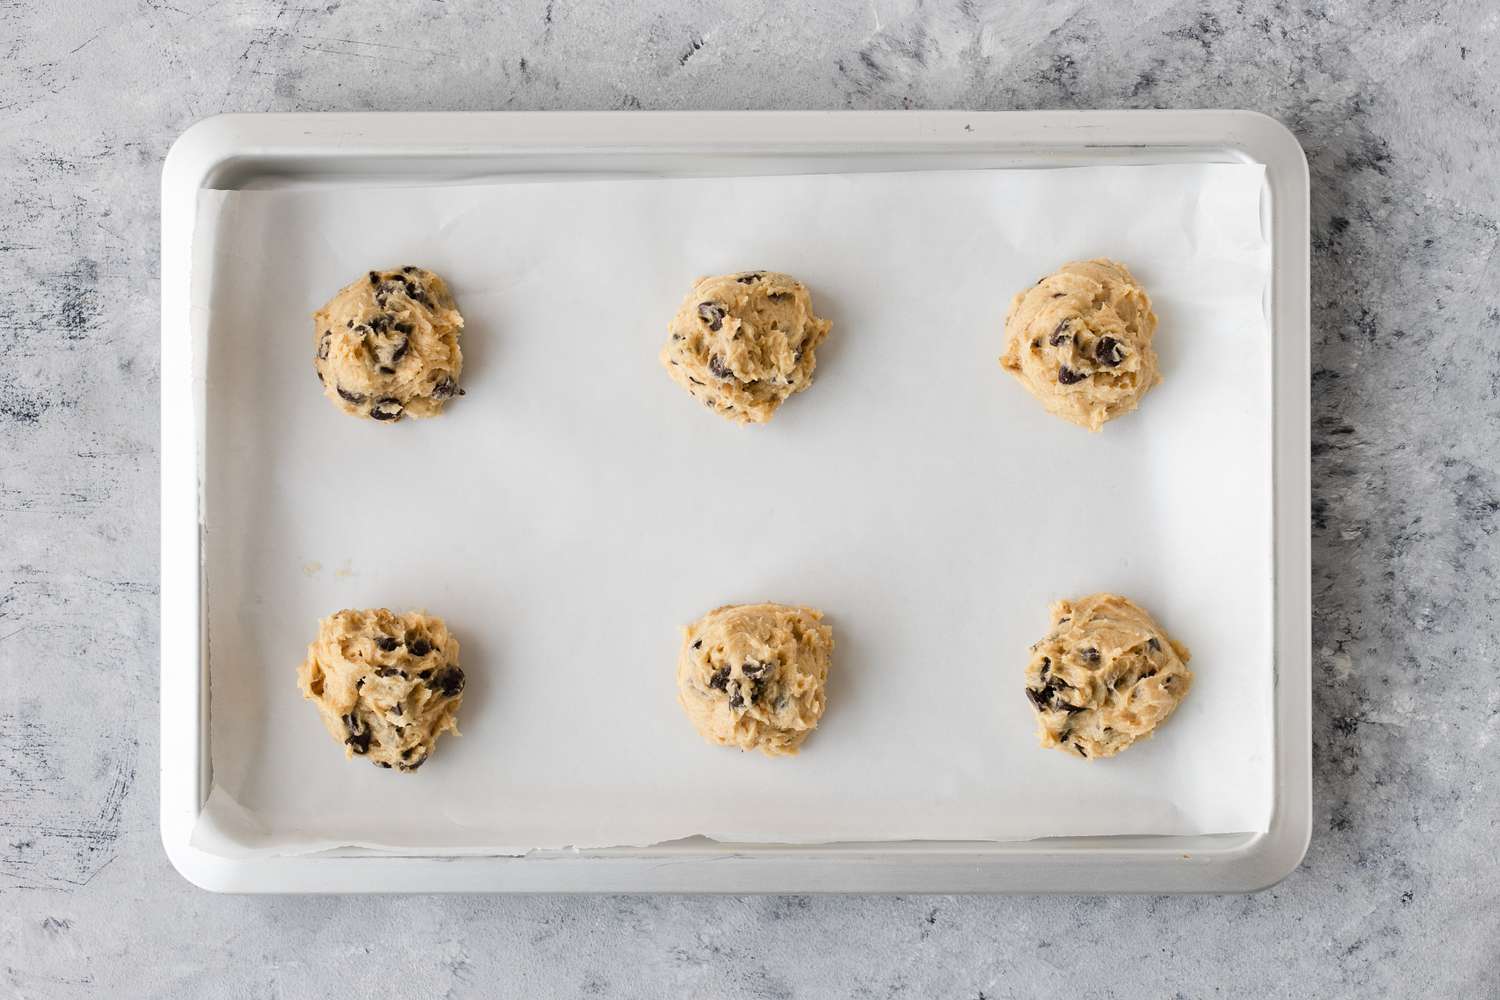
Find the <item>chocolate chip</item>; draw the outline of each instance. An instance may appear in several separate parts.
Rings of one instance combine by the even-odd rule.
[[[392,287],[393,292],[398,290],[403,292],[411,301],[426,305],[425,293],[421,287],[405,279],[401,279],[401,283]]]
[[[369,322],[372,333],[383,333],[390,328],[392,321],[392,317],[384,313],[373,316]]]
[[[697,649],[701,649],[702,645],[702,639],[698,639],[692,644],[692,648]]]
[[[721,690],[726,690],[730,672],[728,665],[716,670],[709,680],[709,685],[710,689]]]
[[[1085,758],[1088,758],[1088,754],[1081,743],[1076,742],[1073,744],[1079,755]]]
[[[380,767],[386,769],[392,769],[392,764],[388,762],[382,761],[377,761],[376,764]]]
[[[392,713],[397,716],[401,716],[404,715],[404,708],[402,704],[398,702],[392,706]],[[398,736],[400,733],[399,726],[398,728]]]
[[[387,677],[396,676],[399,672],[397,668],[391,667],[380,667],[375,672],[378,677]]]
[[[346,401],[353,404],[361,404],[365,402],[366,396],[362,394],[349,392],[341,387],[337,387],[337,392],[340,397]]]
[[[1034,338],[1031,343],[1032,349],[1036,350],[1040,349],[1042,343],[1040,338]]]
[[[393,324],[393,328],[398,332],[409,335],[414,332],[414,328],[413,324],[405,322],[397,322]]]
[[[379,649],[385,652],[391,652],[398,648],[401,644],[399,640],[387,636],[383,636],[375,641]]]
[[[398,420],[403,412],[403,405],[399,400],[389,397],[382,397],[372,407],[369,414],[373,419],[384,421],[391,421]]]
[[[353,319],[346,319],[346,328],[353,329],[355,325]]]
[[[743,664],[742,671],[746,677],[755,677],[762,673],[765,669],[767,665],[754,661]]]
[[[351,715],[345,717],[346,728],[350,728],[350,734],[345,741],[345,745],[351,748],[355,754],[362,755],[368,753],[372,742],[372,732],[367,728],[354,728],[360,725],[357,717]]]
[[[1096,648],[1090,647],[1078,650],[1078,655],[1087,663],[1093,664],[1100,662],[1100,654]]]
[[[414,266],[410,265],[405,265],[407,266],[403,266],[402,271],[409,274],[414,272],[418,269]]]
[[[1067,686],[1061,679],[1054,677],[1049,679],[1043,687],[1037,689],[1027,688],[1027,696],[1039,710],[1065,710],[1071,713],[1080,710],[1062,700],[1060,696]]]
[[[315,371],[315,374],[319,380],[320,384],[327,384],[324,382],[324,378],[321,371]]]
[[[424,756],[408,764],[401,764],[401,770],[408,772],[415,771],[424,763],[427,758]]]
[[[1059,367],[1057,381],[1061,384],[1068,385],[1076,383],[1086,378],[1086,374],[1075,371],[1067,366],[1064,365]]]
[[[751,272],[753,273],[743,274],[735,279],[737,282],[743,284],[751,284],[763,277],[764,272]]]
[[[434,672],[434,669],[428,669],[419,672],[417,677],[425,682],[431,678]]]
[[[407,353],[409,346],[409,338],[403,337],[399,344],[395,347],[391,354],[390,359],[392,364],[399,362]]]
[[[1096,359],[1106,366],[1113,367],[1121,363],[1124,356],[1120,344],[1114,337],[1104,336],[1096,342],[1094,351]]]
[[[331,331],[325,331],[320,339],[317,355],[319,360],[326,360],[329,355]]]
[[[364,686],[365,682],[365,678],[361,677],[356,682],[356,691],[359,691]]]
[[[428,641],[419,637],[409,643],[408,647],[412,655],[419,657],[425,656],[430,652],[432,647]]]
[[[395,374],[396,369],[386,366],[379,366],[378,372],[384,375],[391,375]]]
[[[463,691],[466,679],[463,671],[458,666],[452,666],[441,673],[436,678],[439,692],[445,696],[454,697]]]
[[[1055,299],[1062,297],[1066,293],[1057,292],[1059,293],[1053,293],[1051,297]]]
[[[698,314],[701,320],[708,324],[710,330],[716,332],[721,329],[723,320],[726,314],[725,308],[720,304],[713,302],[703,302],[698,305]]]
[[[744,705],[744,699],[738,690],[731,696],[729,704],[732,709],[738,709]]]
[[[1148,638],[1147,647],[1155,652],[1159,652],[1161,649],[1161,643],[1154,637]]]
[[[803,357],[804,350],[801,346],[794,351],[794,363],[800,363]]]
[[[689,382],[695,385],[699,386],[703,386],[706,384],[691,376],[688,377]]]
[[[708,365],[709,371],[716,377],[722,380],[728,380],[734,377],[733,371],[727,367],[719,356],[715,355],[710,356]]]
[[[378,273],[374,271],[370,271],[368,275],[369,281],[372,285],[378,285],[380,282],[380,277]]]
[[[455,394],[457,388],[451,376],[443,375],[434,385],[430,393],[432,398],[438,400],[444,400],[452,398]]]
[[[1059,323],[1050,336],[1049,343],[1053,346],[1059,346],[1067,341],[1071,338],[1071,334],[1067,332],[1071,321],[1070,319],[1064,319]]]
[[[782,301],[792,297],[792,292],[778,291],[770,293],[769,292],[768,299],[772,301]]]
[[[402,760],[409,759],[410,755],[415,751],[416,747],[406,747],[401,752]]]

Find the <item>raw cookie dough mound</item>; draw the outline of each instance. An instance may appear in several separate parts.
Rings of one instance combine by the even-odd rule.
[[[1034,645],[1026,674],[1026,694],[1036,712],[1041,745],[1091,759],[1113,756],[1140,739],[1149,737],[1186,696],[1193,681],[1187,648],[1169,637],[1148,613],[1125,597],[1101,592],[1072,602],[1061,601],[1052,605],[1052,629],[1046,638]]]
[[[411,265],[395,271],[373,271],[339,291],[315,316],[315,368],[327,396],[347,414],[393,423],[405,415],[428,417],[440,413],[448,400],[464,392],[458,386],[463,360],[458,340],[464,323],[445,282],[434,273]]]
[[[784,400],[810,386],[816,364],[815,349],[828,333],[831,323],[814,315],[807,287],[788,275],[761,270],[699,279],[669,326],[670,336],[659,357],[670,376],[713,411],[740,424],[767,422]]]
[[[822,623],[822,613],[811,608],[767,603],[719,607],[684,629],[677,674],[679,700],[698,732],[711,743],[759,750],[769,756],[793,755],[824,714],[825,686],[833,646],[832,629]]]
[[[1105,259],[1069,263],[1013,298],[1005,321],[1005,349],[999,364],[1016,376],[1051,413],[1096,432],[1108,421],[1136,408],[1142,396],[1160,380],[1152,339],[1158,322],[1147,295],[1123,264]]]
[[[456,720],[466,679],[459,665],[459,645],[441,619],[414,611],[400,616],[385,609],[339,611],[320,622],[318,635],[297,673],[303,696],[315,703],[330,734],[345,747],[346,756],[363,755],[380,767],[413,772],[429,757],[439,736],[446,731],[458,732]]]

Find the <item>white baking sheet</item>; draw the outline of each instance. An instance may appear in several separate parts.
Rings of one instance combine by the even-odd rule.
[[[204,192],[195,240],[195,305],[208,347],[204,470],[213,786],[192,843],[215,853],[300,852],[348,844],[432,853],[647,844],[694,835],[746,842],[1024,839],[1047,835],[1194,834],[1266,830],[1272,802],[1269,242],[1263,229],[1261,166],[1180,164],[1062,169],[474,184],[464,186]],[[461,641],[468,679],[461,728],[418,774],[405,775],[346,760],[295,687],[295,669],[320,617],[342,607],[424,608],[445,617]],[[1110,761],[1087,762],[1038,748],[1021,678],[1029,644],[1046,630],[1048,601],[1099,589],[1133,595],[1193,650],[1194,692],[1157,737]],[[1154,297],[1164,381],[1136,412],[1094,436],[1051,417],[995,364],[1010,296],[1062,261],[1099,254],[1126,260]],[[825,609],[837,641],[826,717],[798,758],[774,760],[705,745],[679,711],[673,681],[679,626],[722,602],[802,602]],[[442,272],[466,315],[464,397],[439,419],[386,426],[349,419],[322,398],[312,367],[311,311],[364,270],[412,263]],[[763,427],[739,428],[713,416],[669,381],[655,360],[668,320],[696,275],[748,268],[784,269],[806,280],[834,330],[820,353],[816,383]]]

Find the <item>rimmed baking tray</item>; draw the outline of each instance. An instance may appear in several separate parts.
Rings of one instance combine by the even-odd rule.
[[[219,891],[579,891],[766,892],[799,891],[985,892],[1002,891],[1245,891],[1271,884],[1295,868],[1305,850],[1311,826],[1310,755],[1308,404],[1308,196],[1305,158],[1292,135],[1270,118],[1245,112],[1205,112],[480,114],[223,116],[194,125],[172,148],[163,175],[162,836],[171,860],[192,882]],[[1264,833],[1185,837],[1071,837],[1012,842],[902,842],[805,846],[723,844],[699,838],[644,848],[533,852],[524,856],[402,856],[349,849],[297,856],[222,857],[189,842],[211,782],[202,508],[204,382],[193,361],[191,260],[199,191],[318,183],[439,182],[506,175],[761,175],[827,171],[831,163],[862,170],[911,170],[1174,162],[1256,163],[1265,166],[1265,209],[1271,241],[1273,594],[1274,778],[1272,818]]]

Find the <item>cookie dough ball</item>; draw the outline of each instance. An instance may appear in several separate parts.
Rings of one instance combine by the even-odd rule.
[[[464,323],[445,282],[434,273],[411,265],[393,271],[373,271],[339,291],[315,316],[315,368],[326,395],[347,414],[391,423],[406,415],[426,417],[440,413],[448,400],[464,392],[458,386],[463,360],[458,341]]]
[[[1123,596],[1101,593],[1071,601],[1059,601],[1052,606],[1052,627],[1047,637],[1034,645],[1026,674],[1026,694],[1036,713],[1041,745],[1090,759],[1112,756],[1153,733],[1187,695],[1193,681],[1187,648],[1169,637],[1147,612]]]
[[[1013,298],[1005,321],[1005,349],[999,364],[1014,375],[1055,415],[1097,432],[1106,422],[1136,408],[1144,394],[1161,380],[1152,343],[1157,321],[1148,296],[1123,264],[1105,259],[1068,263]]]
[[[314,702],[329,733],[345,748],[346,756],[362,755],[382,768],[414,771],[430,756],[439,736],[446,731],[458,732],[456,720],[466,679],[459,665],[459,645],[441,619],[414,611],[400,616],[385,609],[340,611],[320,621],[318,635],[298,670],[298,683],[304,697]]]
[[[670,336],[659,357],[671,377],[710,409],[737,423],[766,423],[785,399],[811,385],[816,364],[815,349],[828,334],[831,324],[813,314],[809,291],[803,284],[788,275],[761,270],[699,279],[669,326]]]
[[[726,606],[715,609],[684,630],[677,674],[680,702],[699,733],[711,743],[778,756],[795,754],[809,733],[815,728],[825,708],[825,687],[833,643],[831,627],[822,624],[822,612],[810,608],[768,603]]]

